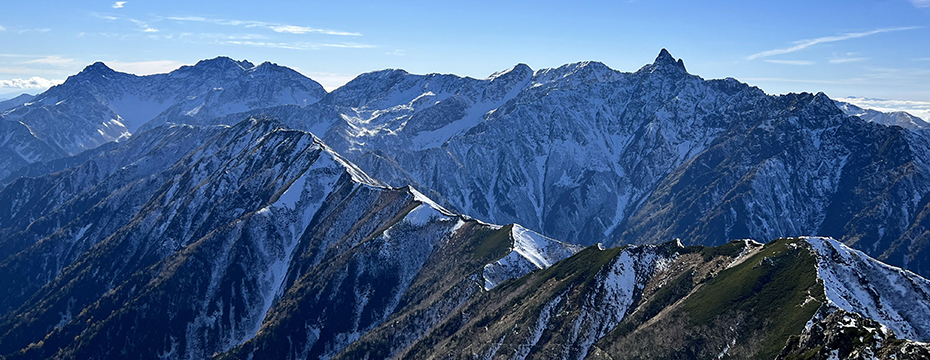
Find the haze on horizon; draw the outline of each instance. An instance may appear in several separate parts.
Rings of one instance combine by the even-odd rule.
[[[116,70],[143,75],[166,72],[202,59],[224,56],[260,63],[267,60],[297,70],[332,90],[364,72],[397,67],[413,73],[448,73],[479,78],[524,62],[536,70],[586,60],[600,61],[617,70],[632,71],[653,60],[663,47],[683,60],[690,72],[709,79],[731,77],[761,88],[770,94],[823,91],[834,98],[860,97],[883,100],[858,99],[859,105],[884,110],[905,110],[927,119],[930,109],[930,0],[909,0],[802,2],[794,0],[765,4],[726,0],[711,4],[629,0],[621,2],[599,1],[568,5],[555,1],[517,2],[448,2],[408,1],[401,3],[268,1],[260,3],[236,1],[209,4],[181,2],[105,1],[84,2],[44,1],[7,3],[0,19],[0,99],[24,92],[36,94],[99,60]]]

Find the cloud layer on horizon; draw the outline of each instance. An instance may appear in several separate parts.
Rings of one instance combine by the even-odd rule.
[[[56,79],[47,79],[39,77],[32,77],[28,79],[22,79],[0,80],[0,88],[23,89],[45,89],[64,82],[64,80]]]

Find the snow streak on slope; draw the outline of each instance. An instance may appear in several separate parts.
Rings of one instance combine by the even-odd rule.
[[[508,255],[501,259],[485,266],[483,271],[484,289],[490,290],[504,281],[522,276],[534,270],[547,268],[560,261],[580,251],[583,247],[557,241],[527,229],[520,225],[514,224],[511,231],[512,250]]]
[[[834,239],[818,237],[804,237],[818,255],[818,275],[823,281],[827,298],[834,305],[844,310],[861,314],[866,317],[873,319],[893,330],[898,337],[925,342],[930,341],[930,281],[903,269],[885,264],[869,257],[860,251],[852,249]]]
[[[571,346],[565,346],[559,357],[581,359],[586,356],[595,342],[617,326],[634,308],[647,282],[670,261],[673,261],[677,253],[668,254],[656,246],[646,245],[644,246],[627,248],[597,275],[598,287],[584,301],[582,312],[574,321],[567,337],[572,340]]]
[[[285,290],[285,280],[289,266],[294,256],[294,250],[303,231],[331,193],[345,169],[335,160],[339,155],[325,151],[304,173],[287,187],[275,202],[256,212],[255,216],[262,218],[253,220],[269,224],[268,228],[275,229],[276,233],[255,234],[254,238],[260,240],[259,248],[266,262],[252,267],[259,284],[261,284],[261,300],[255,309],[245,310],[253,315],[253,326],[251,330],[243,331],[239,337],[228,339],[224,351],[251,338],[259,331],[264,315]],[[211,316],[205,319],[198,318],[204,327],[217,326],[208,322]],[[191,330],[195,330],[198,320],[191,324]],[[223,280],[220,278],[214,277],[213,283]]]

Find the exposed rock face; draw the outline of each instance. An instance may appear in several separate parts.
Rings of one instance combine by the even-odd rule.
[[[878,323],[855,313],[851,313],[841,310],[836,310],[813,323],[799,336],[792,337],[777,359],[855,359],[859,360],[876,359],[896,359],[900,360],[923,359],[930,357],[930,348],[927,344],[908,340],[903,340],[896,338],[893,332],[884,328]]]
[[[519,223],[552,238],[579,244],[661,243],[677,237],[694,244],[720,245],[734,238],[772,239],[784,236],[819,235],[834,237],[885,261],[926,275],[930,270],[924,248],[930,237],[922,225],[930,186],[927,168],[930,144],[924,133],[852,118],[822,93],[773,96],[732,79],[706,80],[688,73],[683,63],[663,50],[654,62],[633,73],[618,72],[594,61],[535,71],[522,64],[482,79],[437,74],[413,75],[399,69],[365,73],[328,95],[291,70],[266,63],[258,66],[219,57],[154,78],[120,74],[96,63],[64,84],[7,113],[20,119],[40,108],[83,119],[94,111],[68,108],[74,104],[98,104],[98,113],[115,113],[132,125],[154,117],[143,129],[167,123],[232,125],[251,114],[263,114],[280,120],[289,127],[312,132],[375,177],[397,187],[411,185],[448,208],[493,223]],[[107,138],[83,140],[89,148],[123,135],[122,129]],[[60,103],[58,93],[84,97]],[[116,86],[145,80],[156,85]],[[193,97],[175,98],[164,94],[196,93]],[[158,96],[145,94],[134,88],[158,90]],[[35,160],[11,160],[10,168]],[[70,145],[58,147],[68,154],[77,150]]]
[[[579,244],[659,243],[678,237],[691,244],[719,245],[735,238],[773,239],[784,236],[829,235],[890,263],[927,275],[927,254],[922,251],[930,233],[921,231],[929,185],[930,142],[923,132],[891,127],[848,116],[823,94],[789,94],[775,97],[733,79],[705,80],[687,73],[683,64],[664,50],[654,62],[633,73],[618,72],[593,61],[534,71],[520,65],[484,80],[447,75],[412,75],[396,69],[364,74],[315,104],[303,109],[284,107],[264,110],[293,127],[311,130],[366,171],[394,186],[412,185],[447,206],[483,220],[500,223],[517,222],[550,237]]]
[[[521,229],[488,225],[449,212],[411,188],[388,188],[341,157],[310,133],[286,129],[274,121],[251,119],[231,127],[174,126],[157,128],[62,172],[17,180],[0,192],[9,208],[2,213],[3,249],[0,271],[3,292],[0,325],[0,354],[12,354],[23,348],[28,359],[56,356],[106,358],[128,353],[173,358],[202,358],[228,350],[256,336],[265,322],[315,330],[319,338],[299,343],[302,349],[315,357],[336,353],[415,299],[429,298],[434,293],[421,287],[451,287],[458,297],[433,298],[437,303],[433,323],[454,309],[454,304],[483,289],[483,268],[507,256],[513,264],[527,265],[495,272],[495,281],[504,281],[547,266],[573,254],[578,248]],[[279,318],[294,316],[293,301],[307,304],[307,294],[320,296],[321,286],[330,293],[301,308],[300,326]],[[330,318],[335,310],[356,321],[348,328],[342,318]],[[452,259],[469,261],[450,269],[444,268]],[[343,309],[344,301],[353,301],[358,305]],[[446,280],[433,285],[433,276]],[[41,339],[42,346],[28,346]]]

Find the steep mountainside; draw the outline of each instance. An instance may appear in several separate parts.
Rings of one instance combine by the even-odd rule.
[[[43,162],[118,138],[151,118],[144,130],[164,123],[233,125],[248,115],[263,114],[280,120],[290,128],[313,132],[368,173],[395,187],[411,185],[448,208],[493,223],[518,223],[551,237],[578,244],[660,243],[678,237],[691,244],[722,244],[733,238],[772,239],[785,236],[822,235],[834,237],[889,263],[930,275],[926,245],[930,240],[923,221],[930,199],[928,134],[886,126],[882,117],[837,103],[820,93],[773,96],[733,79],[705,80],[686,71],[683,63],[663,50],[654,62],[633,73],[618,72],[594,61],[535,71],[522,64],[482,79],[439,74],[415,75],[396,69],[363,74],[328,95],[315,83],[286,68],[267,63],[257,66],[220,57],[167,74],[139,77],[115,72],[98,63],[21,107],[5,112],[9,136],[0,151],[10,154],[0,172],[0,178],[57,170],[70,163],[24,167],[27,163]],[[53,126],[55,136],[68,133],[73,139],[48,139]]]
[[[32,100],[35,96],[25,93],[12,98],[0,101],[0,112],[22,105]]]
[[[395,186],[411,184],[443,200],[444,204],[476,217],[501,223],[518,222],[554,237],[584,245],[610,239],[617,226],[656,185],[660,178],[707,147],[742,112],[748,112],[767,97],[762,91],[731,80],[706,81],[686,73],[683,63],[664,50],[654,63],[635,73],[621,73],[593,61],[534,72],[523,64],[485,79],[462,78],[450,75],[412,75],[400,70],[386,70],[362,75],[304,110],[282,107],[260,111],[295,127],[322,134],[323,139],[369,172]],[[233,122],[233,117],[215,119],[217,123]]]
[[[774,239],[782,236],[829,235],[890,263],[930,275],[924,246],[930,239],[919,222],[930,192],[927,134],[850,117],[823,93],[773,96],[733,79],[707,80],[687,73],[683,63],[663,50],[654,62],[633,73],[618,72],[593,61],[534,71],[522,64],[482,80],[437,74],[413,75],[397,69],[363,74],[308,108],[280,107],[255,111],[282,119],[290,127],[312,131],[374,176],[394,186],[412,185],[448,207],[486,221],[521,224],[552,237],[579,244],[659,243],[678,237],[692,244],[720,245],[734,238]],[[231,123],[235,117],[215,118],[214,123]]]
[[[21,142],[44,142],[47,146],[70,155],[127,137],[148,121],[160,124],[168,121],[187,124],[197,124],[214,117],[238,112],[287,104],[305,106],[316,102],[326,94],[321,85],[288,68],[267,62],[256,66],[246,61],[237,61],[224,57],[200,61],[196,65],[186,66],[166,74],[139,76],[115,71],[100,62],[88,66],[84,70],[25,103],[2,112],[5,119],[28,127],[28,132],[2,131],[0,135]],[[24,157],[25,162],[46,161],[61,158],[62,154],[42,153],[42,156]],[[18,168],[13,163],[0,169],[0,179]]]
[[[581,248],[545,237],[519,225],[492,225],[451,212],[411,187],[391,188],[365,173],[309,132],[289,129],[277,121],[253,118],[231,126],[164,125],[72,161],[80,164],[33,178],[18,178],[0,192],[0,246],[0,355],[6,359],[149,359],[484,358],[605,358],[706,357],[764,358],[833,351],[879,354],[921,354],[930,338],[930,282],[908,271],[887,265],[830,238],[782,239],[765,244],[740,239],[718,247],[684,246],[680,241],[608,249],[598,245]],[[848,328],[872,336],[870,341],[850,341]]]
[[[332,287],[316,308],[302,305],[299,311],[324,311],[316,317],[298,317],[315,328],[320,338],[298,344],[313,355],[336,351],[380,323],[397,308],[416,298],[419,304],[435,303],[433,315],[442,318],[454,299],[418,289],[426,286],[466,296],[485,289],[484,267],[508,257],[514,266],[494,273],[494,281],[504,281],[572,255],[577,248],[512,227],[491,226],[450,213],[411,188],[388,189],[333,152],[310,133],[284,129],[276,122],[265,120],[249,120],[232,127],[173,126],[153,129],[76,167],[35,178],[20,178],[1,191],[0,198],[13,207],[3,214],[4,252],[0,266],[3,316],[0,320],[0,353],[12,358],[121,358],[133,353],[143,358],[202,358],[224,351],[255,336],[264,322],[288,323],[278,315],[291,313],[293,301],[306,302],[307,291],[323,285]],[[326,315],[338,310],[357,320],[351,325]],[[339,305],[351,299],[358,305],[347,309]],[[439,267],[442,271],[419,271],[425,266]],[[448,281],[436,283],[434,276],[444,276]]]
[[[31,133],[30,128],[21,122],[13,121],[8,121],[4,117],[0,116],[0,152],[0,179],[3,179],[11,175],[14,171],[32,163],[39,161],[60,158],[68,155],[66,152],[54,145],[51,145],[38,139]]]
[[[930,347],[913,341],[927,339],[907,328],[927,329],[926,318],[929,281],[880,263],[854,251],[830,238],[781,239],[765,245],[742,239],[713,249],[699,246],[683,247],[679,242],[604,250],[593,246],[549,268],[502,284],[465,302],[460,309],[404,351],[396,354],[396,358],[517,358],[567,359],[704,358],[748,358],[771,359],[779,355],[836,345],[837,337],[818,338],[810,326],[831,327],[837,316],[854,316],[863,321],[857,331],[877,326],[878,342],[888,345],[884,359],[897,351],[926,353]],[[391,322],[359,339],[337,358],[382,358],[381,349],[392,341],[391,331],[405,333],[404,322]],[[835,282],[830,272],[840,268],[849,270]],[[848,339],[862,353],[870,343],[863,345]],[[908,306],[900,307],[902,296],[912,298]],[[880,320],[863,320],[880,313]]]

